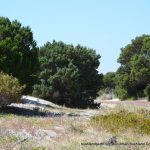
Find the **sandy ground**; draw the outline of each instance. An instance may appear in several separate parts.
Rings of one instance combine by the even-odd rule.
[[[101,104],[101,106],[107,106],[113,108],[117,105],[120,104],[124,104],[131,105],[139,107],[143,107],[148,108],[150,109],[150,102],[146,100],[140,100],[128,101],[130,100],[120,101],[119,99],[105,100],[101,100],[98,98],[97,97],[96,102],[100,102]]]
[[[150,103],[144,100],[130,101],[120,101],[116,99],[99,101],[97,102],[101,102],[101,108],[96,110],[88,109],[83,110],[81,109],[72,109],[63,107],[59,108],[53,104],[49,103],[43,101],[38,99],[38,101],[33,103],[13,104],[5,108],[0,108],[0,150],[61,150],[75,150],[79,148],[79,144],[84,141],[95,142],[104,142],[114,136],[114,134],[109,132],[105,129],[96,127],[91,124],[91,117],[98,115],[105,115],[106,112],[111,110],[120,104],[125,104],[133,106],[141,107],[150,108]],[[139,136],[141,135],[132,132],[118,133],[117,138],[119,141],[128,142],[149,142],[149,136],[145,135]],[[119,150],[114,147],[105,147],[104,149]],[[144,146],[144,150],[148,150],[148,148]],[[99,150],[96,148],[95,146],[94,150]],[[123,148],[121,150],[128,150]],[[85,146],[84,150],[87,149]],[[133,149],[132,147],[129,149]]]

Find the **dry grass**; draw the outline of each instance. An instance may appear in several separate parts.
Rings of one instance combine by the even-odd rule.
[[[84,110],[69,109],[63,108],[59,110],[49,109],[42,110],[47,112],[51,111],[58,112],[58,111],[71,114],[70,116],[54,117],[49,117],[31,116],[33,117],[25,116],[21,116],[9,114],[0,114],[0,149],[8,150],[10,149],[9,145],[15,145],[13,149],[16,150],[75,150],[79,149],[86,150],[102,150],[106,149],[113,150],[134,150],[134,149],[138,150],[142,149],[146,150],[150,149],[150,147],[146,146],[85,146],[81,146],[80,143],[83,142],[105,142],[109,140],[112,136],[116,136],[118,142],[150,142],[148,122],[144,124],[144,131],[140,123],[140,130],[143,132],[139,132],[139,120],[142,124],[145,120],[149,120],[150,115],[150,111],[143,108],[132,107],[123,104],[113,109],[104,109],[97,111],[88,109],[83,111]],[[35,138],[28,139],[22,143],[14,144],[24,138],[16,135],[9,134],[7,131],[14,131],[14,133],[22,132],[24,131],[29,134],[34,135],[38,129],[49,131],[53,131],[58,134],[53,137],[48,138],[46,137],[42,137],[38,139],[33,139]],[[95,119],[93,124],[93,118],[91,122],[90,116],[84,117],[86,116],[78,116],[78,115],[86,112],[93,112],[93,115],[97,117],[98,121]],[[119,131],[118,129],[115,133],[110,127],[119,127]],[[126,131],[127,125],[130,121],[130,128]],[[116,122],[116,117],[118,119]]]
[[[139,114],[128,112],[124,110],[121,111],[117,113],[112,113],[107,115],[101,116],[97,116],[92,118],[92,122],[97,126],[99,126],[113,133],[122,132],[127,132],[127,130],[132,130],[134,132],[138,132],[140,134],[150,134],[150,119],[145,117],[143,114]]]

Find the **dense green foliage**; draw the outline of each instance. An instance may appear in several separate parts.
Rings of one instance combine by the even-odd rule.
[[[0,75],[0,106],[3,105],[7,105],[14,102],[19,102],[21,97],[22,92],[25,86],[21,86],[18,80],[19,79],[17,79],[13,77],[8,75],[1,72]]]
[[[60,104],[64,104],[68,106],[74,107],[78,106],[83,107],[90,105],[94,107],[93,101],[96,97],[99,88],[100,93],[112,93],[113,89],[115,89],[115,93],[117,97],[123,100],[126,99],[136,99],[139,97],[147,96],[150,101],[150,40],[150,35],[143,35],[132,40],[131,44],[129,44],[123,48],[121,48],[121,53],[119,57],[118,62],[121,64],[116,73],[112,72],[109,72],[104,75],[98,74],[97,67],[98,69],[100,62],[99,63],[100,55],[97,55],[95,51],[79,45],[78,46],[68,45],[62,42],[58,42],[54,41],[51,43],[47,43],[39,50],[33,38],[32,30],[28,26],[24,27],[16,20],[11,22],[8,18],[0,17],[0,71],[2,71],[17,78],[21,84],[26,84],[26,88],[23,93],[32,93],[32,88],[34,84],[34,89],[33,94],[40,97],[54,102]],[[39,74],[37,78],[37,70]]]
[[[144,90],[149,83],[150,85],[150,36],[148,35],[143,35],[139,37],[136,37],[134,40],[133,39],[131,44],[129,44],[123,48],[121,49],[121,53],[119,58],[118,61],[121,65],[118,70],[117,70],[115,79],[116,83],[116,95],[121,99],[126,99],[130,97],[131,99],[131,97],[135,99],[138,97],[140,97],[144,96]]]
[[[21,22],[20,24],[17,20],[11,22],[8,18],[0,17],[0,71],[2,71],[13,76],[18,78],[20,82],[27,85],[26,93],[27,92],[31,92],[31,89],[34,82],[34,73],[36,72],[38,64],[38,48],[36,47],[36,43],[33,39],[33,35],[30,28],[28,27],[22,27]]]
[[[115,87],[115,72],[110,72],[106,73],[103,77],[103,88],[106,93],[112,92],[112,91]]]
[[[145,88],[144,92],[147,97],[148,95],[148,99],[150,102],[150,84]]]
[[[103,78],[102,83],[102,84],[101,88],[98,93],[98,95],[101,97],[99,98],[105,100],[108,99],[112,99],[114,95],[114,92],[113,92],[115,88],[115,72],[107,72],[106,74],[102,76],[102,80]]]
[[[107,87],[112,89],[115,88],[115,80],[114,82],[115,78],[115,73],[113,72],[109,72],[105,74],[103,78],[104,86],[104,87],[108,88]]]
[[[34,88],[34,95],[35,95],[53,102],[60,104],[64,104],[71,107],[84,107],[89,106],[94,107],[93,101],[96,97],[99,89],[101,85],[101,76],[96,69],[97,69],[100,63],[99,60],[101,55],[97,55],[93,49],[89,49],[85,47],[83,47],[79,45],[75,47],[73,45],[69,45],[62,43],[64,42],[58,42],[54,41],[51,43],[46,43],[40,50],[39,59],[41,64],[39,78],[39,84],[35,85]]]

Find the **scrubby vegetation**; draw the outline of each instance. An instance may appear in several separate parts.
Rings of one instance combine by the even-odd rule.
[[[3,144],[8,144],[9,143],[18,141],[20,139],[18,137],[11,135],[7,136],[4,136],[0,137],[0,143]]]
[[[107,142],[112,136],[116,136],[118,142],[125,143],[131,143],[141,142],[139,143],[149,142],[150,138],[150,130],[148,125],[146,128],[146,124],[145,120],[150,118],[150,110],[143,108],[137,108],[132,106],[126,105],[120,105],[111,110],[111,108],[107,109],[103,108],[99,110],[92,110],[88,109],[86,110],[66,108],[57,109],[47,108],[41,108],[38,106],[40,112],[53,112],[60,113],[64,112],[65,116],[55,117],[46,117],[38,115],[32,116],[26,116],[20,113],[16,114],[12,114],[10,110],[8,114],[0,115],[0,121],[1,125],[0,132],[0,149],[10,149],[10,147],[17,150],[21,149],[25,150],[42,149],[47,150],[51,149],[60,150],[60,149],[71,150],[81,149],[85,150],[90,149],[94,150],[113,149],[119,150],[140,149],[148,150],[150,146],[141,146],[137,145],[133,146],[126,145],[126,146],[96,146],[84,146],[80,147],[80,142],[85,143],[89,142],[96,143]],[[0,108],[0,113],[4,111],[4,108]],[[123,121],[124,124],[122,124],[118,121]],[[106,118],[104,120],[104,116],[109,116]],[[29,107],[27,109],[35,109]],[[97,120],[94,119],[98,116]],[[143,130],[141,128],[143,124]],[[117,117],[118,123],[116,120]],[[28,106],[24,106],[25,108]]]
[[[97,126],[106,129],[108,131],[115,133],[122,132],[126,132],[130,131],[142,134],[146,134],[150,135],[150,115],[150,111],[148,111],[149,113],[144,113],[146,112],[141,110],[137,112],[130,112],[126,110],[121,110],[118,112],[112,112],[108,114],[101,116],[97,116],[92,118],[92,122]],[[149,116],[147,116],[148,114]]]
[[[26,86],[21,86],[18,80],[18,79],[8,75],[1,72],[0,75],[0,106],[5,105],[7,105],[11,103],[15,103],[19,102],[22,94],[22,92],[25,87]]]

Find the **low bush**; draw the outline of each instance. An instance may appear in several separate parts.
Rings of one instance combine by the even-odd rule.
[[[135,132],[137,132],[141,134],[150,134],[150,118],[146,117],[143,113],[139,113],[129,112],[125,110],[123,110],[121,111],[112,113],[102,116],[97,116],[92,118],[92,124],[93,122],[96,126],[101,127],[105,129],[114,133],[121,132],[127,132],[129,130]]]
[[[18,79],[1,72],[0,75],[0,106],[12,104],[10,103],[16,103],[20,101],[21,95],[22,92],[25,87],[26,86],[21,86],[18,80]]]
[[[129,96],[126,90],[127,89],[121,89],[120,87],[116,86],[115,90],[115,94],[120,100],[124,100],[128,99]]]

